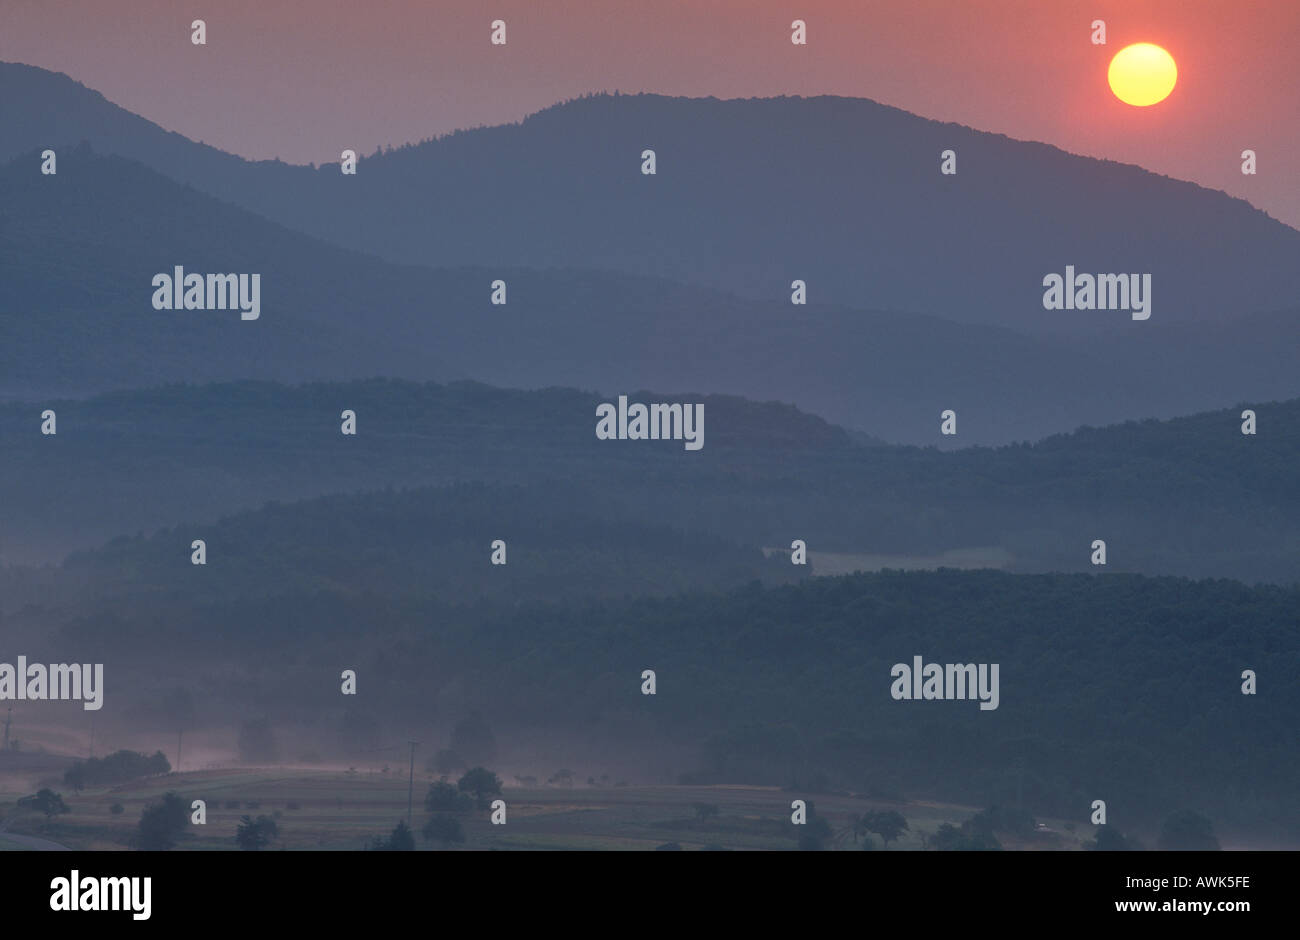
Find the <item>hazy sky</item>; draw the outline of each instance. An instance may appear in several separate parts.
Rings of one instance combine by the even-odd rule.
[[[0,58],[63,71],[130,110],[185,135],[245,156],[301,162],[335,160],[345,146],[364,153],[460,128],[512,121],[564,98],[601,90],[726,97],[833,94],[867,97],[930,117],[1126,162],[1231,192],[1300,228],[1300,0],[543,0],[0,0]],[[1169,100],[1147,109],[1133,109],[1112,97],[1105,78],[1109,60],[1124,44],[1152,41],[1170,50],[1179,65],[1179,82]],[[489,44],[489,23],[497,17],[508,21],[508,45]],[[790,44],[790,22],[797,17],[808,21],[808,46]],[[1242,176],[1239,153],[1248,148],[1258,151],[1258,176]],[[191,45],[189,26],[195,17],[207,20],[208,45]],[[1092,45],[1089,24],[1099,17],[1108,23],[1108,45]]]

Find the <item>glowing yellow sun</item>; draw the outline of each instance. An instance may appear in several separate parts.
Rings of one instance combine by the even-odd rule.
[[[1115,55],[1109,66],[1108,79],[1111,89],[1120,100],[1130,105],[1142,107],[1153,105],[1165,99],[1172,92],[1177,80],[1177,67],[1173,58],[1165,49],[1150,43],[1137,43],[1124,48]]]

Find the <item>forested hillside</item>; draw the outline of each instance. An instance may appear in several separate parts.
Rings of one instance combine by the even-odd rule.
[[[812,552],[923,556],[976,547],[1002,550],[1014,571],[1092,570],[1090,545],[1097,538],[1108,542],[1108,570],[1290,582],[1300,578],[1300,491],[1295,487],[1294,455],[1300,451],[1300,401],[1254,403],[1259,433],[1242,435],[1240,407],[1182,418],[1078,430],[1031,444],[941,452],[932,448],[865,445],[845,430],[786,405],[724,397],[630,391],[632,401],[699,401],[705,405],[704,447],[688,452],[680,441],[601,441],[594,434],[600,394],[561,389],[525,392],[465,383],[445,385],[376,380],[288,387],[270,383],[182,386],[47,403],[58,415],[58,435],[40,435],[40,409],[30,404],[0,405],[0,486],[25,497],[0,504],[0,558],[11,563],[54,561],[70,550],[88,550],[118,536],[184,526],[169,538],[188,546],[193,526],[212,526],[222,515],[333,493],[445,485],[456,482],[539,488],[550,511],[706,536],[757,551],[804,539]],[[276,522],[241,521],[258,539],[235,539],[251,556],[282,554],[286,518],[318,516],[311,528],[340,553],[353,547],[344,528],[330,529],[334,503],[281,508]],[[339,433],[344,409],[357,413],[357,435]],[[557,537],[548,544],[552,550],[581,550]],[[376,551],[393,551],[378,527]],[[487,531],[466,522],[468,539]],[[109,568],[116,548],[102,554]]]

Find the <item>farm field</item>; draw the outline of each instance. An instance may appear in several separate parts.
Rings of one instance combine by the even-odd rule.
[[[870,800],[850,795],[806,794],[769,787],[737,786],[505,787],[507,823],[492,826],[487,810],[458,813],[467,840],[452,850],[652,850],[673,842],[683,849],[788,850],[796,848],[801,827],[792,826],[790,804],[793,799],[809,800],[834,831],[826,849],[859,849],[851,824],[855,816],[878,809],[902,812],[910,827],[889,851],[923,849],[925,838],[945,822],[957,825],[977,812],[976,808],[917,801],[901,802]],[[177,850],[235,850],[235,832],[243,815],[274,817],[279,834],[271,850],[362,850],[406,816],[408,787],[405,776],[393,773],[231,768],[161,776],[107,789],[62,793],[70,811],[47,821],[37,813],[16,811],[17,792],[0,792],[0,813],[8,817],[8,832],[48,840],[75,850],[128,850],[143,808],[172,790],[189,804],[197,798],[206,801],[206,825],[190,825]],[[422,804],[434,776],[420,773],[415,782],[413,827],[418,851],[439,848],[418,834],[430,814]],[[1003,840],[1004,848],[1080,848],[1079,839],[1050,820],[1051,831],[1025,845]],[[0,850],[24,848],[8,839],[0,832]]]

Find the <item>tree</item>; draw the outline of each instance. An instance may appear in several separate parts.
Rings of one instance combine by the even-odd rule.
[[[871,814],[855,814],[851,819],[849,826],[853,840],[856,843],[860,837],[864,836],[870,831],[868,827],[868,816]]]
[[[64,782],[78,792],[88,786],[111,785],[145,777],[170,773],[171,767],[161,750],[151,756],[123,749],[102,758],[94,758],[76,763],[64,773]]]
[[[458,781],[458,787],[461,791],[473,794],[478,809],[484,810],[489,808],[493,797],[499,797],[502,792],[501,782],[495,773],[483,767],[479,766],[471,769]]]
[[[887,811],[872,812],[865,815],[864,820],[866,831],[879,835],[887,848],[890,842],[898,839],[904,831],[909,831],[909,825],[904,817],[898,811],[891,810]]]
[[[75,792],[80,793],[86,786],[85,764],[82,762],[78,762],[64,772],[64,783],[72,788]]]
[[[414,837],[405,821],[401,821],[387,838],[377,836],[370,846],[372,851],[413,851],[415,847]]]
[[[820,840],[815,837],[815,835],[807,833],[801,833],[797,842],[797,846],[800,851],[821,851],[824,847]]]
[[[798,827],[801,831],[798,840],[799,849],[805,851],[823,850],[825,841],[833,836],[833,829],[826,819],[816,814],[813,800],[806,800],[806,821],[802,826]]]
[[[453,843],[465,843],[465,835],[462,825],[456,817],[443,813],[437,813],[430,818],[421,832],[426,840],[442,843],[444,847]]]
[[[188,822],[188,810],[185,801],[174,792],[167,792],[159,803],[150,803],[142,813],[134,843],[138,849],[148,851],[159,851],[171,849]]]
[[[720,811],[716,804],[698,802],[693,804],[696,814],[697,819],[702,821],[718,816]]]
[[[472,808],[474,802],[471,796],[444,780],[440,780],[431,785],[425,799],[425,808],[431,812],[466,812]]]
[[[255,821],[249,815],[243,815],[234,840],[241,850],[256,851],[265,847],[278,837],[278,826],[272,818],[260,814]]]
[[[1034,833],[1036,824],[1033,816],[1025,810],[995,805],[989,807],[968,821],[970,825],[985,829],[990,832],[1000,832],[1023,836],[1030,836]]]
[[[1132,847],[1129,842],[1119,831],[1108,825],[1099,825],[1097,831],[1094,842],[1086,847],[1098,851],[1131,851]]]
[[[44,814],[47,821],[55,815],[71,812],[60,794],[55,792],[48,788],[43,788],[34,795],[18,799],[18,806],[35,810]]]
[[[948,823],[941,824],[928,843],[931,848],[940,851],[969,851],[1000,850],[1001,846],[990,830],[977,824],[973,826],[969,819],[960,829]]]
[[[1211,820],[1193,811],[1184,810],[1175,813],[1166,819],[1162,827],[1157,844],[1162,851],[1219,851],[1221,847],[1214,833]]]

